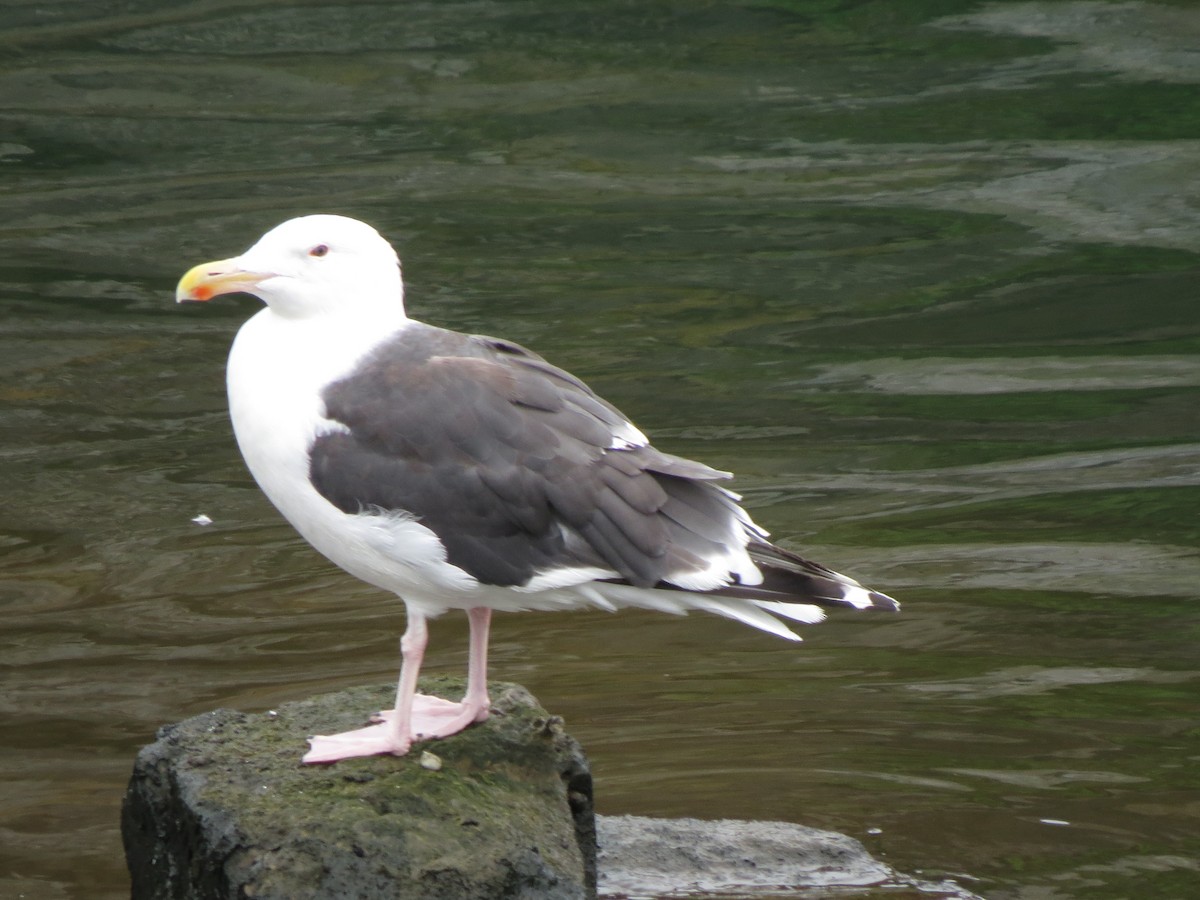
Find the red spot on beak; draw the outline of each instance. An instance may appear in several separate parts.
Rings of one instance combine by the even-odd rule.
[[[214,295],[214,291],[209,285],[199,285],[192,290],[192,296],[195,300],[202,301],[209,301]]]

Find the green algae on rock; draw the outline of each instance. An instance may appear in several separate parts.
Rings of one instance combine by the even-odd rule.
[[[406,757],[379,756],[314,767],[299,764],[307,735],[360,722],[364,711],[389,705],[391,687],[358,688],[284,705],[258,715],[220,709],[159,730],[158,740],[139,753],[123,808],[122,829],[135,900],[208,897],[307,898],[340,896],[406,898],[581,898],[595,895],[595,838],[590,773],[581,748],[523,687],[493,683],[494,717],[449,740],[422,744]],[[458,679],[428,679],[422,690],[452,694],[463,689]]]

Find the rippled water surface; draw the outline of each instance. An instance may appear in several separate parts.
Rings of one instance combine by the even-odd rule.
[[[134,755],[160,725],[220,706],[256,710],[321,691],[394,677],[401,606],[335,571],[299,542],[250,483],[229,433],[223,398],[223,357],[252,300],[176,309],[171,288],[192,263],[235,253],[280,219],[322,209],[370,219],[402,250],[411,313],[441,325],[509,336],[583,375],[670,450],[735,470],[755,516],[779,538],[904,600],[901,617],[838,615],[794,646],[718,618],[592,613],[501,617],[494,632],[493,675],[526,684],[588,748],[601,812],[790,820],[850,833],[899,870],[957,881],[986,898],[1188,898],[1200,891],[1200,411],[1200,307],[1196,294],[1200,153],[1200,15],[1192,3],[890,1],[345,3],[62,0],[11,4],[0,27],[0,472],[6,501],[0,511],[0,897],[111,899],[127,895],[117,810]],[[434,624],[431,671],[464,666],[465,623],[450,616]]]

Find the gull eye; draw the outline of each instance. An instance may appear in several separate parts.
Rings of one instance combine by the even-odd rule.
[[[330,248],[325,244],[318,244],[309,250],[308,255],[312,257],[323,257],[327,255]]]

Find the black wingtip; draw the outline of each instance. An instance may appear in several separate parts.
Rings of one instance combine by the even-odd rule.
[[[885,594],[871,590],[868,594],[872,604],[871,608],[892,612],[899,612],[901,609],[901,604],[893,598]]]

